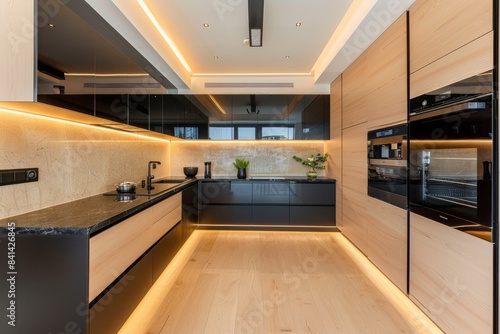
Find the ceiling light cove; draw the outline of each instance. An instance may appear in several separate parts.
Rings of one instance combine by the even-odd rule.
[[[192,70],[180,51],[161,26],[149,8],[145,3],[144,0],[137,0],[142,9],[166,42],[184,67],[188,73],[192,73]]]

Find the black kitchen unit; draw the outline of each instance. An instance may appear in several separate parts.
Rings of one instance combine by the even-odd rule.
[[[367,136],[368,142],[368,195],[404,209],[408,208],[407,207],[407,123],[370,131]]]
[[[324,178],[313,179],[288,177],[287,178],[238,180],[234,179],[209,179],[201,180],[199,193],[200,205],[199,210],[200,214],[199,219],[200,226],[210,228],[216,226],[228,227],[271,226],[289,229],[304,229],[316,227],[335,228],[335,180]]]
[[[492,241],[492,199],[495,198],[492,185],[496,180],[493,150],[495,134],[491,73],[485,73],[411,100],[409,169],[410,185],[410,211],[489,241]]]

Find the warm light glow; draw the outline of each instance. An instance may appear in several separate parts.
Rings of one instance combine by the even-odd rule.
[[[221,113],[225,115],[226,115],[226,113],[223,108],[222,108],[218,102],[212,95],[208,95],[208,96],[217,108],[219,111]]]
[[[311,71],[317,77],[322,74],[327,67],[344,46],[367,15],[372,8],[377,2],[377,0],[354,0],[332,36],[318,58]]]
[[[193,73],[190,67],[180,51],[174,43],[163,29],[153,14],[143,0],[137,0],[139,4],[152,23],[172,50],[178,59],[184,67],[189,73]]]
[[[188,140],[176,141],[176,143],[183,143],[187,144],[188,143],[197,145],[200,144],[215,144],[213,143],[228,145],[246,144],[259,145],[277,145],[282,144],[286,145],[288,144],[296,146],[297,145],[303,145],[320,144],[324,144],[326,140],[292,140],[294,139],[288,140],[262,140],[258,139],[248,140],[234,140],[214,139],[208,140]]]
[[[429,333],[443,333],[419,308],[380,271],[349,241],[340,233],[331,233],[332,237],[335,241],[346,253],[350,257],[354,263],[364,274],[391,303],[396,306],[395,309],[399,311],[405,319],[412,319],[412,323],[419,324],[422,332]]]
[[[257,73],[251,72],[253,73],[193,73],[192,76],[195,77],[211,76],[232,77],[237,77],[241,76],[254,77],[267,76],[272,77],[301,76],[312,76],[312,73],[278,73],[275,72],[271,73]]]
[[[26,116],[36,118],[42,121],[47,121],[56,122],[67,125],[77,126],[115,133],[118,133],[135,137],[149,140],[153,140],[165,142],[170,142],[170,140],[152,137],[147,136],[136,133],[99,126],[72,121],[53,117],[26,112],[22,111],[0,108],[0,113],[8,113],[16,115],[20,114]]]
[[[65,73],[66,76],[85,76],[104,77],[147,77],[150,75],[146,73],[135,73],[131,74],[123,73],[100,74],[92,73]]]

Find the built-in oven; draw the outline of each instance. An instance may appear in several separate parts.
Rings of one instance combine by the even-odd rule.
[[[368,195],[402,208],[407,208],[407,123],[379,129],[368,132]]]
[[[409,140],[409,195],[410,211],[484,239],[491,242],[492,228],[492,204],[493,192],[492,182],[497,179],[491,169],[494,162],[493,145],[495,128],[493,113],[492,79],[490,74],[485,73],[411,100],[410,105]]]

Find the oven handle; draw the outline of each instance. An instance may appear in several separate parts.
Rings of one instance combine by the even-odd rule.
[[[482,95],[473,97],[473,98],[460,102],[460,103],[442,106],[417,113],[414,112],[409,114],[410,118],[410,121],[414,121],[424,119],[431,117],[438,116],[470,109],[477,110],[486,109],[486,107],[482,108],[476,105],[469,104],[474,102],[485,97],[492,96],[492,93]]]
[[[369,165],[386,166],[403,167],[407,167],[407,161],[402,159],[369,159]]]

